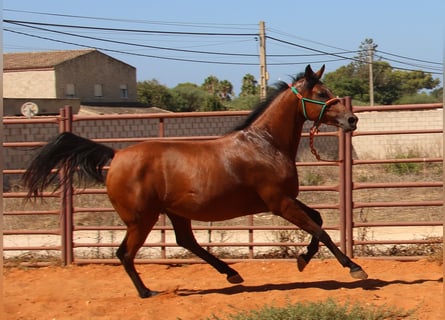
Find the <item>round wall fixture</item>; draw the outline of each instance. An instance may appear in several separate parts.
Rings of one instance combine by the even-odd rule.
[[[34,116],[38,113],[39,109],[37,104],[33,102],[25,102],[21,107],[21,112],[24,116],[28,118],[32,118]]]

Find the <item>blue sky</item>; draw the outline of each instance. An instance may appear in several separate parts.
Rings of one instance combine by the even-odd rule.
[[[274,1],[229,0],[221,1],[149,1],[121,0],[93,1],[3,0],[3,20],[17,21],[132,30],[197,33],[201,35],[159,34],[73,28],[50,26],[3,23],[3,45],[4,52],[81,49],[87,47],[96,47],[105,53],[136,67],[138,81],[155,79],[169,88],[186,81],[201,84],[209,74],[233,83],[237,95],[243,75],[250,73],[259,79],[258,52],[258,38],[259,22],[264,21],[266,25],[268,65],[271,84],[279,80],[286,80],[303,70],[308,62],[316,69],[326,63],[326,72],[331,72],[352,61],[347,59],[354,57],[362,41],[371,37],[378,46],[376,56],[380,55],[394,67],[435,72],[434,77],[442,79],[441,75],[444,45],[445,0],[418,1],[406,0],[392,0],[368,2],[348,0],[290,1],[286,0]],[[212,35],[204,36],[200,33],[237,34],[232,36]]]

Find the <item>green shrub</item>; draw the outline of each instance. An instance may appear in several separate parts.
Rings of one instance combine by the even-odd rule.
[[[300,183],[303,186],[318,186],[323,184],[324,180],[323,176],[320,174],[310,171],[312,172],[306,172],[303,176],[303,178]]]
[[[310,320],[314,319],[319,320],[362,320],[399,319],[408,318],[412,313],[412,311],[397,310],[393,308],[385,307],[377,307],[373,306],[365,308],[358,304],[350,305],[349,304],[341,305],[330,299],[323,302],[313,302],[290,304],[284,307],[265,306],[257,310],[244,311],[221,318],[214,315],[207,320]]]
[[[387,165],[387,171],[391,173],[399,175],[418,174],[420,173],[423,167],[423,163],[407,162],[399,162],[397,163],[392,163]],[[412,150],[405,154],[401,153],[396,154],[395,159],[403,159],[418,158],[419,154],[416,152]]]

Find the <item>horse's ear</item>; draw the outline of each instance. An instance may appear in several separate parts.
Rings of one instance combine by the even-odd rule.
[[[322,66],[320,70],[315,73],[313,71],[310,65],[307,65],[306,69],[305,70],[305,74],[304,76],[306,80],[310,83],[314,83],[314,84],[320,80],[322,76],[325,69],[325,65]]]
[[[313,79],[314,75],[314,73],[309,63],[306,67],[304,76],[306,80],[308,80]]]
[[[323,74],[325,69],[325,65],[323,64],[319,71],[316,72],[315,75],[318,79],[322,79],[321,78]]]

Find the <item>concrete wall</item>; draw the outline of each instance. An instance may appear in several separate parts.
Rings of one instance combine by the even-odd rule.
[[[59,99],[25,98],[4,98],[3,101],[4,107],[3,112],[3,116],[22,116],[21,110],[23,105],[27,103],[31,102],[37,105],[38,109],[37,115],[51,115],[58,114],[60,109],[68,105],[69,105],[73,108],[73,112],[77,113],[80,109],[80,101],[77,99]]]
[[[135,102],[137,99],[136,82],[136,68],[96,51],[68,61],[56,67],[56,71],[57,95],[58,98],[66,98],[66,88],[67,84],[75,84],[75,97],[84,102],[104,103],[109,102]],[[94,87],[97,84],[102,85],[103,97],[95,97],[94,92]],[[128,98],[121,98],[120,85],[126,85],[128,90]]]
[[[358,158],[369,158],[373,159],[390,158],[402,154],[406,154],[411,151],[420,156],[437,157],[441,157],[443,153],[443,137],[442,133],[430,133],[432,134],[386,135],[358,136],[353,138],[353,146]],[[412,111],[386,111],[358,113],[359,120],[357,132],[388,131],[393,131],[426,130],[437,129],[442,130],[443,126],[443,109],[438,109],[434,110]]]
[[[3,94],[5,98],[56,98],[55,77],[54,70],[50,69],[48,70],[25,71],[13,72],[3,72]]]

